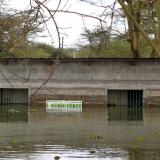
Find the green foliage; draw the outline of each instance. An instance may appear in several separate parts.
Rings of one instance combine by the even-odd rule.
[[[92,57],[96,58],[97,57],[108,57],[112,58],[121,57],[129,57],[131,56],[130,51],[129,43],[123,40],[121,40],[115,39],[111,41],[106,43],[103,47],[100,52],[98,52],[92,51],[90,47],[86,45],[87,46],[81,47],[77,53],[77,57],[84,57],[82,58]]]
[[[23,48],[16,50],[15,51],[14,53],[13,53],[15,57],[24,58],[44,58],[55,57],[57,54],[57,50],[53,47],[50,45],[43,43],[31,43],[27,45]]]
[[[52,46],[44,43],[31,43],[29,47],[28,45],[28,49],[27,51],[24,55],[24,57],[35,58],[44,58],[53,57],[57,55],[56,49]]]
[[[88,41],[89,45],[89,47],[90,47],[92,51],[97,52],[101,52],[103,48],[107,42],[109,40],[110,36],[108,31],[102,28],[98,27],[96,27],[96,28],[92,30],[86,29],[84,29],[84,33],[81,34],[82,38]]]
[[[3,13],[0,18],[0,53],[2,54],[1,57],[5,56],[4,54],[4,53],[8,54],[6,56],[14,56],[15,51],[20,50],[28,45],[30,39],[36,35],[37,33],[42,31],[39,27],[38,23],[38,19],[36,22],[32,12],[25,12],[27,13],[11,14],[7,14]]]
[[[145,139],[142,135],[141,137],[137,137],[136,141],[137,139],[137,142],[142,143],[146,140]]]
[[[87,40],[88,44],[80,47],[78,51],[71,48],[67,48],[62,50],[55,48],[50,45],[43,43],[34,43],[30,40],[35,37],[38,33],[42,31],[43,26],[42,28],[41,24],[44,24],[44,20],[39,14],[39,9],[37,8],[23,12],[17,12],[16,10],[12,10],[8,7],[4,7],[5,11],[1,10],[0,13],[0,58],[11,58],[9,57],[17,58],[15,57],[24,58],[51,58],[55,57],[59,54],[61,58],[72,57],[76,54],[76,58],[101,57],[110,57],[114,58],[119,57],[133,57],[134,52],[142,57],[150,57],[153,49],[151,48],[149,44],[142,36],[132,21],[130,17],[126,16],[127,15],[123,8],[117,10],[113,3],[112,11],[103,11],[102,17],[106,16],[108,15],[111,20],[111,25],[103,26],[101,23],[101,26],[97,26],[92,30],[85,28],[83,33],[81,35],[84,40]],[[160,31],[160,27],[159,20],[160,14],[159,12],[160,2],[152,2],[146,1],[143,2],[131,0],[129,1],[125,1],[125,5],[130,12],[133,13],[132,15],[141,28],[145,31],[147,35],[151,35],[154,36],[154,44],[160,48]],[[126,27],[126,33],[120,33],[122,30],[114,28],[115,24],[122,25],[119,21],[130,21],[131,26]],[[153,40],[151,37],[150,39],[151,43]],[[95,3],[89,3],[93,5]],[[114,14],[111,12],[115,12]]]
[[[2,58],[7,58],[11,57],[18,58],[52,58],[56,57],[59,54],[61,54],[61,50],[58,49],[48,44],[44,43],[32,43],[34,42],[26,44],[26,46],[19,48],[15,49],[12,53],[8,54],[4,53],[5,54],[1,53],[0,56]],[[73,49],[69,48],[68,49],[64,49],[62,56],[65,57],[72,57],[73,53],[72,55]]]
[[[152,48],[148,43],[146,40],[142,39],[140,41],[141,44],[140,49],[141,57],[144,58],[150,58],[152,55],[151,56],[152,52]]]
[[[130,47],[129,43],[126,40],[115,38],[109,42],[108,41],[104,47],[103,45],[103,49],[99,52],[96,52],[90,49],[89,45],[81,46],[81,47],[77,52],[76,54],[78,58],[92,58],[90,57],[94,58],[98,57],[119,58],[130,58],[132,56],[131,53]],[[151,55],[152,49],[144,39],[141,39],[141,46],[140,50],[141,54],[141,57],[145,58],[149,58]]]
[[[76,53],[76,50],[73,48],[66,48],[63,50],[63,54],[65,58],[66,57],[72,58],[74,53]]]

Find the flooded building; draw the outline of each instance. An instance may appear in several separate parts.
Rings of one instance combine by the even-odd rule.
[[[109,106],[121,105],[134,106],[140,106],[144,104],[149,105],[160,105],[160,59],[130,59],[122,58],[112,59],[110,58],[104,59],[98,58],[100,59],[65,59],[61,60],[47,59],[0,59],[0,103],[19,103],[17,104],[26,103],[45,103],[45,101],[50,99],[57,100],[82,100],[84,104],[105,104]]]
[[[0,136],[0,159],[33,159],[37,160],[42,159],[57,159],[54,157],[60,157],[60,159],[91,159],[98,159],[143,160],[160,159],[160,108],[153,105],[159,105],[160,88],[159,63],[159,59],[140,59],[136,60],[126,59],[70,59],[66,60],[40,59],[1,59],[0,64],[0,104],[0,125],[1,129]],[[57,100],[82,100],[85,105],[81,110],[64,110],[64,108],[59,108],[48,112],[45,103],[48,99]],[[149,105],[153,107],[143,107],[143,104]],[[39,103],[35,105],[28,105],[29,104]]]

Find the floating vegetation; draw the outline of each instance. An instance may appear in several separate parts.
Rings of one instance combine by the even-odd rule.
[[[109,115],[107,115],[106,118],[109,119]]]
[[[9,109],[8,112],[14,114],[20,113],[19,112],[19,111],[13,108],[11,109]]]
[[[14,138],[12,141],[13,144],[16,144],[17,142],[16,138],[15,140]]]
[[[153,133],[155,134],[154,135],[158,136],[159,134],[159,132],[157,131]]]
[[[103,137],[98,135],[89,135],[87,136],[86,137],[86,138],[93,139],[97,139],[98,140],[103,139]]]
[[[28,111],[30,112],[37,112],[39,110],[33,109],[31,110]]]
[[[92,154],[96,153],[96,151],[92,150],[88,152]]]
[[[140,143],[144,142],[145,138],[143,137],[137,137],[137,140],[136,138],[137,142],[141,142]]]
[[[55,160],[59,160],[61,158],[59,156],[55,156],[54,159]]]
[[[133,149],[137,149],[141,147],[140,146],[139,144],[135,144],[134,146],[133,144]]]

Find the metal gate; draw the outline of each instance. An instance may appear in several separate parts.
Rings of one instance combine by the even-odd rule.
[[[21,89],[1,88],[0,91],[0,122],[20,121],[28,122],[28,89]]]
[[[0,103],[1,105],[6,104],[28,104],[28,89],[15,89],[1,88],[0,91]]]
[[[126,106],[136,108],[138,107],[142,107],[143,105],[143,90],[108,90],[108,106]]]
[[[107,114],[108,112],[108,120],[111,121],[122,121],[127,120],[132,121],[134,120],[139,121],[143,120],[143,109],[142,107],[134,108],[129,108],[126,106],[118,106],[116,107],[108,107],[107,112],[108,110]]]
[[[143,118],[143,90],[108,90],[108,118],[109,121],[132,120],[141,121]]]

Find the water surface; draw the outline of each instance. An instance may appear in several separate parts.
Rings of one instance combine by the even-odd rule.
[[[160,160],[160,108],[156,107],[148,108],[145,107],[141,108],[128,108],[123,106],[117,107],[95,106],[83,107],[82,112],[66,111],[46,112],[45,106],[41,107],[40,106],[32,107],[24,106],[2,106],[0,110],[0,159],[11,160],[9,159],[26,160],[53,160],[55,156],[59,156],[63,160],[77,159],[79,160],[88,159],[122,160]]]

